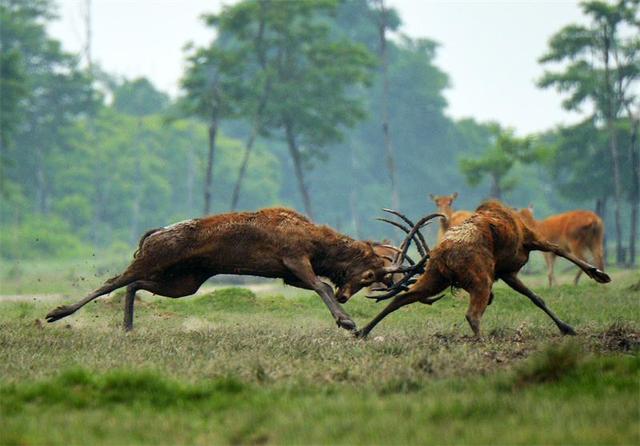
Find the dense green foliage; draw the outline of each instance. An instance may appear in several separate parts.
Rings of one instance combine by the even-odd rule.
[[[78,55],[68,54],[47,33],[47,24],[56,16],[53,0],[4,0],[0,5],[0,36],[2,40],[0,166],[0,255],[7,259],[26,259],[47,256],[69,258],[97,253],[126,251],[146,229],[201,215],[212,125],[215,121],[215,156],[211,155],[210,213],[280,204],[314,211],[314,218],[360,238],[380,238],[393,234],[372,219],[392,201],[382,131],[384,94],[377,58],[379,43],[375,5],[365,0],[347,1],[319,0],[296,2],[292,8],[274,8],[269,0],[246,0],[225,8],[217,15],[204,18],[218,36],[208,47],[188,49],[182,94],[177,100],[158,90],[146,79],[116,79],[89,73],[78,64]],[[396,155],[400,207],[416,217],[433,209],[427,195],[460,192],[459,208],[472,209],[491,193],[491,180],[469,171],[470,189],[459,166],[482,158],[496,164],[491,154],[495,147],[494,124],[449,118],[444,93],[449,86],[448,76],[434,63],[440,46],[430,39],[413,39],[398,33],[402,18],[392,9],[388,13],[388,39],[389,129]],[[538,138],[554,152],[540,164],[508,163],[510,172],[502,181],[502,199],[517,207],[534,202],[539,216],[578,207],[593,208],[594,200],[613,190],[609,154],[601,123],[592,119],[582,124],[549,132]],[[627,166],[632,154],[630,121],[618,122],[620,162]],[[631,170],[624,170],[621,179],[624,196],[633,200]],[[623,229],[628,229],[627,208],[622,209]],[[299,191],[309,192],[306,207]]]

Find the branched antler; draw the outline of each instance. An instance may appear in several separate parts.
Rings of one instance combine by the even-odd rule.
[[[390,209],[383,209],[383,211],[390,213],[400,218],[411,227],[395,221],[383,218],[378,218],[378,220],[388,223],[400,229],[407,234],[405,239],[400,246],[400,252],[394,261],[394,265],[389,269],[388,273],[403,273],[404,275],[401,279],[386,289],[378,289],[375,291],[386,291],[385,294],[367,297],[376,299],[378,301],[390,298],[403,291],[407,290],[409,285],[415,283],[414,276],[424,271],[424,267],[429,257],[429,249],[420,229],[428,224],[432,219],[437,217],[446,218],[443,214],[435,213],[422,218],[415,224],[403,214],[397,211]],[[414,263],[406,254],[412,241],[415,241],[418,250],[421,256],[420,260]],[[406,258],[409,262],[411,266],[402,266]],[[417,236],[416,240],[413,239]]]

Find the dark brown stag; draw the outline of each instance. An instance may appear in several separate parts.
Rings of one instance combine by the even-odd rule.
[[[351,239],[326,226],[316,225],[297,212],[283,208],[271,208],[253,212],[230,213],[189,220],[149,231],[141,239],[133,260],[123,273],[106,281],[104,285],[75,304],[56,308],[45,316],[50,323],[72,314],[84,305],[100,296],[126,286],[124,325],[126,330],[132,329],[135,292],[145,290],[159,295],[176,298],[194,294],[208,278],[218,274],[252,275],[273,278],[281,278],[289,285],[316,291],[327,306],[339,326],[350,330],[355,329],[355,324],[337,302],[345,302],[362,288],[378,282],[389,283],[394,267],[397,249],[389,246]],[[327,277],[337,288],[335,294],[332,286],[318,277]]]
[[[393,301],[365,327],[356,334],[363,338],[388,314],[406,305],[416,302],[432,304],[443,296],[434,297],[451,286],[465,289],[471,296],[466,318],[476,336],[480,337],[480,322],[483,314],[493,298],[492,287],[496,279],[501,279],[516,291],[526,296],[552,319],[563,334],[575,334],[573,328],[561,320],[549,309],[541,298],[523,284],[516,275],[528,260],[530,251],[536,250],[553,253],[572,262],[582,269],[588,276],[601,283],[610,282],[608,275],[545,239],[526,225],[516,212],[497,201],[490,201],[480,205],[472,216],[460,225],[449,229],[440,244],[424,257],[429,257],[425,270],[405,292],[400,294],[414,272],[409,272],[383,295],[373,296],[380,300],[396,296]],[[419,228],[422,222],[418,222],[413,229]]]

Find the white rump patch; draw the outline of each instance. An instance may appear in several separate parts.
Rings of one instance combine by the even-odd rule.
[[[195,220],[191,219],[188,219],[163,227],[164,231],[165,230],[173,229],[177,227],[187,225],[193,222]]]
[[[445,232],[443,240],[449,240],[457,242],[472,242],[476,240],[480,237],[480,231],[475,225],[470,222],[466,222],[462,224],[451,228]]]

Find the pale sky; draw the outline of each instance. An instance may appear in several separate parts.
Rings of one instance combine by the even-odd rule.
[[[555,91],[538,89],[534,82],[544,71],[536,61],[545,51],[549,37],[568,23],[583,22],[577,2],[560,0],[538,1],[479,1],[386,0],[398,10],[403,21],[402,32],[412,37],[428,37],[442,44],[435,63],[450,76],[452,87],[445,93],[449,103],[447,114],[455,118],[472,117],[480,121],[493,120],[514,128],[522,134],[548,129],[558,124],[577,121],[576,115],[561,110],[561,98]],[[212,0],[92,0],[92,56],[106,71],[131,78],[145,76],[152,80],[157,87],[175,96],[178,92],[178,81],[184,68],[182,47],[189,41],[205,45],[213,36],[202,24],[198,17],[203,13],[218,11],[222,5],[234,1]],[[60,20],[50,26],[50,31],[70,51],[79,52],[86,43],[84,17],[87,0],[58,0]]]

